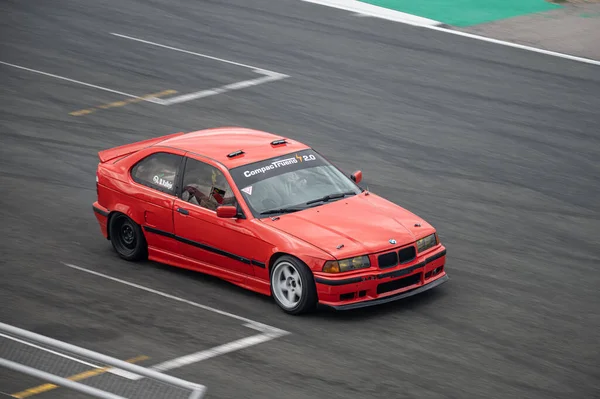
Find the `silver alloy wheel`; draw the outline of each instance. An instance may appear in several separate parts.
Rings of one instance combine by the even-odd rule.
[[[283,261],[276,265],[272,275],[272,289],[274,294],[278,300],[285,308],[290,309],[294,308],[301,301],[303,290],[301,277],[298,270],[291,262]]]

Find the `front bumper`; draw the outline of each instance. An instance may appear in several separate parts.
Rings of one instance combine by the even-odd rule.
[[[391,270],[370,270],[350,277],[340,278],[332,278],[328,276],[318,275],[315,278],[319,303],[337,310],[347,310],[377,305],[398,300],[424,292],[440,285],[449,280],[445,267],[446,249],[442,246],[424,259],[418,260],[414,264]]]

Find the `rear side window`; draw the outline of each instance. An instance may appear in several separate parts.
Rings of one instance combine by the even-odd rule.
[[[169,194],[175,194],[175,186],[177,173],[182,157],[175,154],[161,152],[150,155],[137,163],[132,169],[131,174],[134,181],[138,183]]]

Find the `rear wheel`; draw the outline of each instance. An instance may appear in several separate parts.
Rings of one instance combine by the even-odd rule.
[[[285,255],[278,259],[272,268],[271,277],[271,292],[276,302],[286,313],[293,314],[301,314],[312,310],[316,307],[317,301],[316,287],[313,276],[310,270],[304,263],[293,257]]]
[[[136,261],[145,258],[147,254],[147,244],[144,236],[141,227],[125,214],[119,213],[111,215],[109,227],[110,237],[113,247],[119,256],[124,259],[130,261]]]

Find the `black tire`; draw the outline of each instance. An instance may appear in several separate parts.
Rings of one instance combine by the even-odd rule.
[[[289,314],[296,315],[312,311],[316,308],[318,300],[314,278],[312,273],[308,266],[298,259],[288,255],[284,255],[277,259],[270,272],[270,283],[271,293],[278,306],[285,312]],[[284,284],[288,288],[286,292],[293,291],[299,299],[297,302],[290,301],[280,288],[286,289],[280,284]],[[285,280],[284,269],[291,274],[289,278]],[[292,287],[291,283],[292,281],[296,282]],[[284,276],[284,280],[280,279]]]
[[[120,257],[128,261],[137,261],[147,258],[147,243],[141,227],[130,218],[124,214],[120,213],[114,213],[110,218],[109,227],[110,239],[114,249]]]

